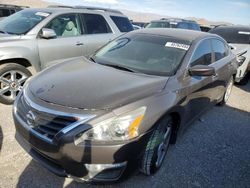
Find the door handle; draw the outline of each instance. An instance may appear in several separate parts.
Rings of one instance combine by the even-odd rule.
[[[82,46],[85,45],[81,42],[78,42],[77,41],[76,46]]]

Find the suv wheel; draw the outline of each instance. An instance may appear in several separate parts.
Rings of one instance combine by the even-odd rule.
[[[170,141],[173,125],[173,119],[169,116],[167,116],[156,125],[156,129],[153,132],[148,142],[142,158],[142,162],[141,164],[140,171],[145,174],[148,175],[154,174],[161,166],[163,162],[167,152]]]
[[[6,64],[0,65],[0,102],[4,104],[13,104],[18,94],[21,90],[26,80],[32,75],[29,70],[22,66],[14,63],[10,63]]]

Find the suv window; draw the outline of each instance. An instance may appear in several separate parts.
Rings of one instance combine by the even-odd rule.
[[[10,13],[9,9],[0,8],[0,17],[6,17],[10,15]]]
[[[196,49],[193,55],[191,62],[191,66],[200,65],[210,65],[212,62],[212,53],[210,40],[206,39],[207,40],[202,41]]]
[[[177,28],[186,29],[190,28],[188,27],[188,23],[184,22],[180,22],[177,24]]]
[[[56,33],[58,37],[67,37],[78,36],[82,34],[81,30],[79,16],[76,14],[63,14],[65,15],[61,15],[55,18],[46,26],[44,27],[51,29],[53,29]]]
[[[152,22],[147,25],[146,28],[169,28],[170,26],[169,22],[164,21],[161,21],[157,22]]]
[[[15,9],[10,9],[10,13],[13,14],[16,12]]]
[[[124,17],[112,16],[110,16],[113,21],[121,32],[128,32],[133,30],[133,29],[132,25],[128,19],[129,18]]]
[[[194,30],[201,30],[198,24],[193,23],[189,23],[189,29]]]
[[[107,22],[104,18],[103,16],[96,14],[82,14],[84,19],[85,27],[85,33],[88,34],[99,34],[110,33],[112,32]]]
[[[212,39],[212,46],[215,57],[215,61],[217,61],[225,57],[226,55],[227,57],[227,50],[224,43],[221,41],[216,39]]]
[[[250,44],[250,29],[248,30],[246,30],[238,28],[227,28],[219,27],[209,31],[211,33],[217,34],[224,38],[228,43],[246,44]]]

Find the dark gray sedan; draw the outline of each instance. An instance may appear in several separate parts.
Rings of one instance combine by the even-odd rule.
[[[79,58],[53,66],[29,80],[15,102],[13,112],[16,128],[16,139],[31,156],[49,170],[60,176],[71,177],[79,181],[116,181],[123,175],[128,166],[137,162],[141,171],[147,175],[153,174],[161,167],[169,145],[175,143],[177,137],[185,127],[213,104],[224,104],[229,98],[233,83],[233,78],[236,73],[236,59],[225,41],[217,35],[194,31],[173,29],[145,29],[131,32],[109,43],[88,59],[84,58]]]

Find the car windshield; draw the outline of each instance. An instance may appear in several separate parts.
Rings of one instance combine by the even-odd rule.
[[[14,34],[18,35],[22,34],[26,34],[28,32],[39,23],[43,20],[50,15],[50,13],[44,12],[39,11],[35,10],[26,9],[26,10],[21,11],[10,16],[0,21],[0,29],[1,33]]]
[[[176,28],[178,23],[174,22],[160,21],[158,22],[152,22],[147,25],[146,28]]]
[[[179,66],[190,45],[190,42],[169,37],[159,36],[153,35],[133,34],[135,35],[126,35],[108,44],[98,51],[92,58],[96,63],[107,65],[112,65],[118,68],[123,68],[132,72],[140,72],[146,74],[156,75],[161,76],[169,76],[175,74],[175,73]]]
[[[169,22],[153,22],[149,23],[146,27],[147,28],[170,28],[170,26]]]

